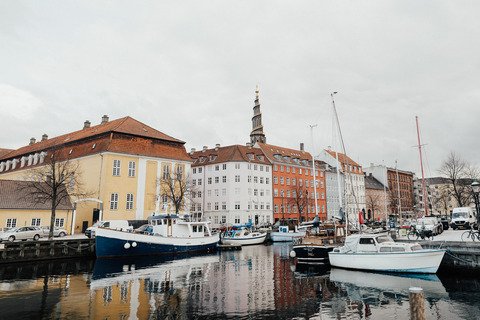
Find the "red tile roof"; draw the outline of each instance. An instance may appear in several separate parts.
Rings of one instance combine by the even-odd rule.
[[[164,134],[128,116],[126,117],[115,120],[63,135],[34,143],[34,144],[23,147],[3,155],[0,154],[0,160],[38,152],[69,143],[82,140],[109,133],[119,133],[167,141],[177,143],[184,144],[184,142]]]
[[[195,152],[189,155],[193,161],[195,161],[192,167],[225,162],[234,161],[242,161],[263,164],[271,164],[264,154],[261,149],[239,145],[231,145],[233,146],[228,146],[209,149]]]
[[[44,210],[51,210],[51,203],[47,202],[42,204],[36,203],[32,201],[31,196],[28,190],[28,186],[32,183],[42,184],[43,182],[18,181],[16,180],[0,180],[0,209],[21,209]],[[58,210],[74,210],[70,199],[69,197],[64,199],[57,207]]]
[[[257,142],[258,145],[268,158],[274,163],[282,163],[292,165],[304,166],[311,167],[312,157],[310,153],[304,151],[286,148]],[[293,160],[298,158],[299,162],[298,163]],[[308,161],[306,164],[302,161],[304,160]],[[317,161],[316,163],[317,167],[319,164]],[[275,157],[277,154],[277,158]],[[278,154],[280,157],[279,159]]]
[[[363,172],[361,166],[354,161],[349,157],[344,154],[340,153],[336,153],[335,151],[328,150],[324,150],[334,158],[336,158],[338,154],[338,161],[342,164],[344,172],[345,171],[346,171],[345,167],[347,164],[347,158],[348,160],[348,165],[358,167],[359,169],[359,174],[363,174]]]
[[[4,157],[5,156],[9,153],[13,151],[12,149],[4,149],[0,148],[0,158]]]

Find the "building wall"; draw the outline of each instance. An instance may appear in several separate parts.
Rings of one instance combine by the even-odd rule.
[[[32,226],[32,219],[41,219],[40,226],[50,226],[51,210],[13,209],[0,209],[0,228],[4,228],[7,227],[7,219],[16,219],[15,224],[8,227],[21,226]],[[71,220],[74,213],[70,210],[56,210],[56,219],[63,219],[63,227],[61,224],[60,227],[64,228],[69,234],[70,230],[66,227],[71,225]]]
[[[339,178],[336,171],[326,170],[325,173],[326,198],[327,214],[327,219],[331,220],[335,217],[339,217],[340,204],[341,202],[343,209],[345,205],[344,193],[345,187],[345,177],[343,173],[340,173]],[[338,179],[340,179],[340,194],[339,192],[339,188]]]
[[[273,223],[272,212],[272,180],[271,165],[267,164],[261,164],[238,161],[228,161],[230,162],[212,164],[203,166],[196,166],[192,172],[192,177],[195,181],[195,189],[197,196],[191,200],[196,206],[195,210],[199,212],[203,211],[204,216],[212,221],[212,227],[218,227],[223,224],[233,225],[246,224],[251,220],[254,225],[258,220],[258,224]],[[202,181],[202,185],[198,185],[199,179]],[[202,197],[197,197],[200,190]]]

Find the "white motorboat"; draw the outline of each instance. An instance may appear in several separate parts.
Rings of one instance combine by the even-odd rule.
[[[252,233],[249,229],[242,227],[244,228],[229,230],[221,234],[221,243],[228,245],[249,245],[260,244],[264,242],[266,238],[267,234],[266,232],[261,232],[253,231]]]
[[[444,256],[445,250],[436,250],[424,249],[417,243],[414,244],[394,242],[391,237],[385,234],[361,234],[346,237],[344,246],[332,250],[329,254],[329,259],[331,266],[352,269],[391,272],[428,273],[436,273]]]

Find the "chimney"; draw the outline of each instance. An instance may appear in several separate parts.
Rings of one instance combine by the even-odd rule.
[[[304,143],[300,143],[300,151],[302,151],[303,153],[304,149]]]
[[[195,148],[191,148],[191,150],[190,154],[192,154],[196,152],[196,149]]]
[[[251,144],[252,143],[248,142],[246,143],[246,147],[248,147],[250,149],[251,148]]]
[[[43,134],[42,136],[42,140],[40,141],[44,141],[48,140],[48,135],[47,134]]]
[[[104,124],[108,122],[109,121],[109,117],[106,115],[105,114],[102,118],[102,120],[101,124]]]
[[[218,150],[220,146],[220,144],[216,144],[215,147],[215,151],[219,151]]]
[[[330,146],[327,147],[328,151],[331,151],[332,147]]]
[[[208,147],[207,146],[203,146],[203,151],[202,149],[203,152],[207,151]]]
[[[85,129],[90,128],[91,124],[92,123],[88,120],[87,119],[84,123],[84,125],[83,129]]]
[[[33,136],[30,140],[29,146],[30,145],[32,145],[36,143],[36,140]]]

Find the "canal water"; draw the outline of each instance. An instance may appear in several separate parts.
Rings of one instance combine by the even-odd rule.
[[[0,319],[345,319],[409,319],[408,288],[414,286],[424,288],[427,319],[480,319],[480,279],[451,274],[419,276],[370,273],[317,267],[301,268],[289,258],[290,244],[269,244],[244,247],[238,251],[226,251],[210,254],[169,257],[150,257],[123,259],[87,259],[0,266]]]

